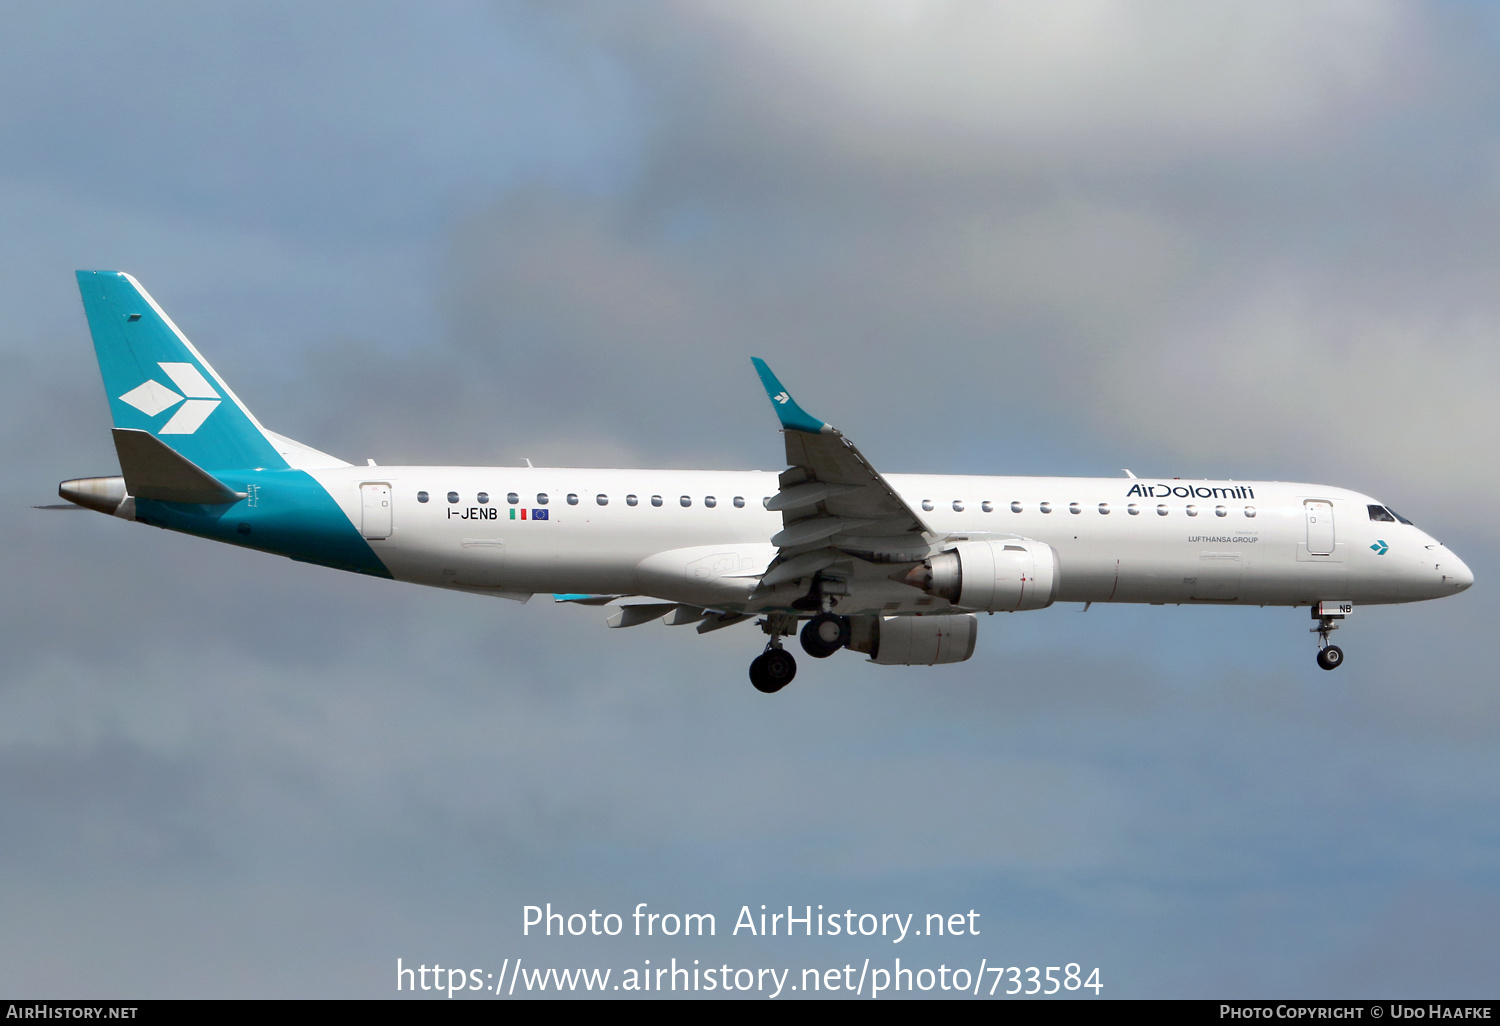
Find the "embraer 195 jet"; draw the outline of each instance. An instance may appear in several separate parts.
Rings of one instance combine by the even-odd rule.
[[[607,624],[622,628],[660,620],[706,632],[753,620],[770,639],[748,674],[760,692],[776,692],[793,679],[797,665],[782,639],[799,631],[803,650],[819,659],[849,648],[882,665],[929,665],[966,661],[974,652],[980,613],[1035,611],[1057,602],[1308,606],[1317,625],[1319,666],[1332,670],[1344,657],[1328,636],[1356,605],[1408,602],[1449,596],[1472,585],[1472,572],[1457,556],[1387,506],[1366,495],[1323,485],[1124,477],[1116,479],[884,475],[838,430],[803,411],[762,360],[752,361],[779,417],[789,466],[782,473],[505,467],[355,466],[264,428],[140,285],[124,272],[81,271],[76,274],[111,409],[121,475],[63,481],[58,493],[73,504],[138,522],[367,575],[522,601],[540,593],[583,605],[619,604]]]

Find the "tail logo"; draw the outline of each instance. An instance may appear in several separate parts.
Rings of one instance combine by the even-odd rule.
[[[159,362],[160,368],[183,394],[176,392],[152,378],[118,398],[152,418],[181,402],[180,407],[158,432],[159,435],[178,434],[193,434],[223,400],[194,364],[178,362]]]

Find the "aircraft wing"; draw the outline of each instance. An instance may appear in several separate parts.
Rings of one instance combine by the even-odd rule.
[[[767,587],[815,574],[851,556],[879,563],[915,562],[925,558],[934,535],[918,513],[909,507],[854,445],[834,427],[807,414],[790,395],[763,360],[751,358],[783,427],[789,468],[779,476],[779,489],[766,506],[783,514],[783,529],[770,539],[780,552],[761,581]]]

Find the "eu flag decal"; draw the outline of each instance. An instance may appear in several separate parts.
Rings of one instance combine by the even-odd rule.
[[[548,516],[549,510],[545,509],[533,509],[531,512],[531,519],[535,521],[540,521],[549,520]]]

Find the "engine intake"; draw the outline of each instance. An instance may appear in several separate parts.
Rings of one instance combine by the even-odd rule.
[[[905,582],[961,608],[991,612],[1014,611],[1044,608],[1054,602],[1059,578],[1055,553],[1050,545],[1035,541],[1016,540],[1012,541],[979,541],[959,543],[955,548],[929,558],[905,576]]]

